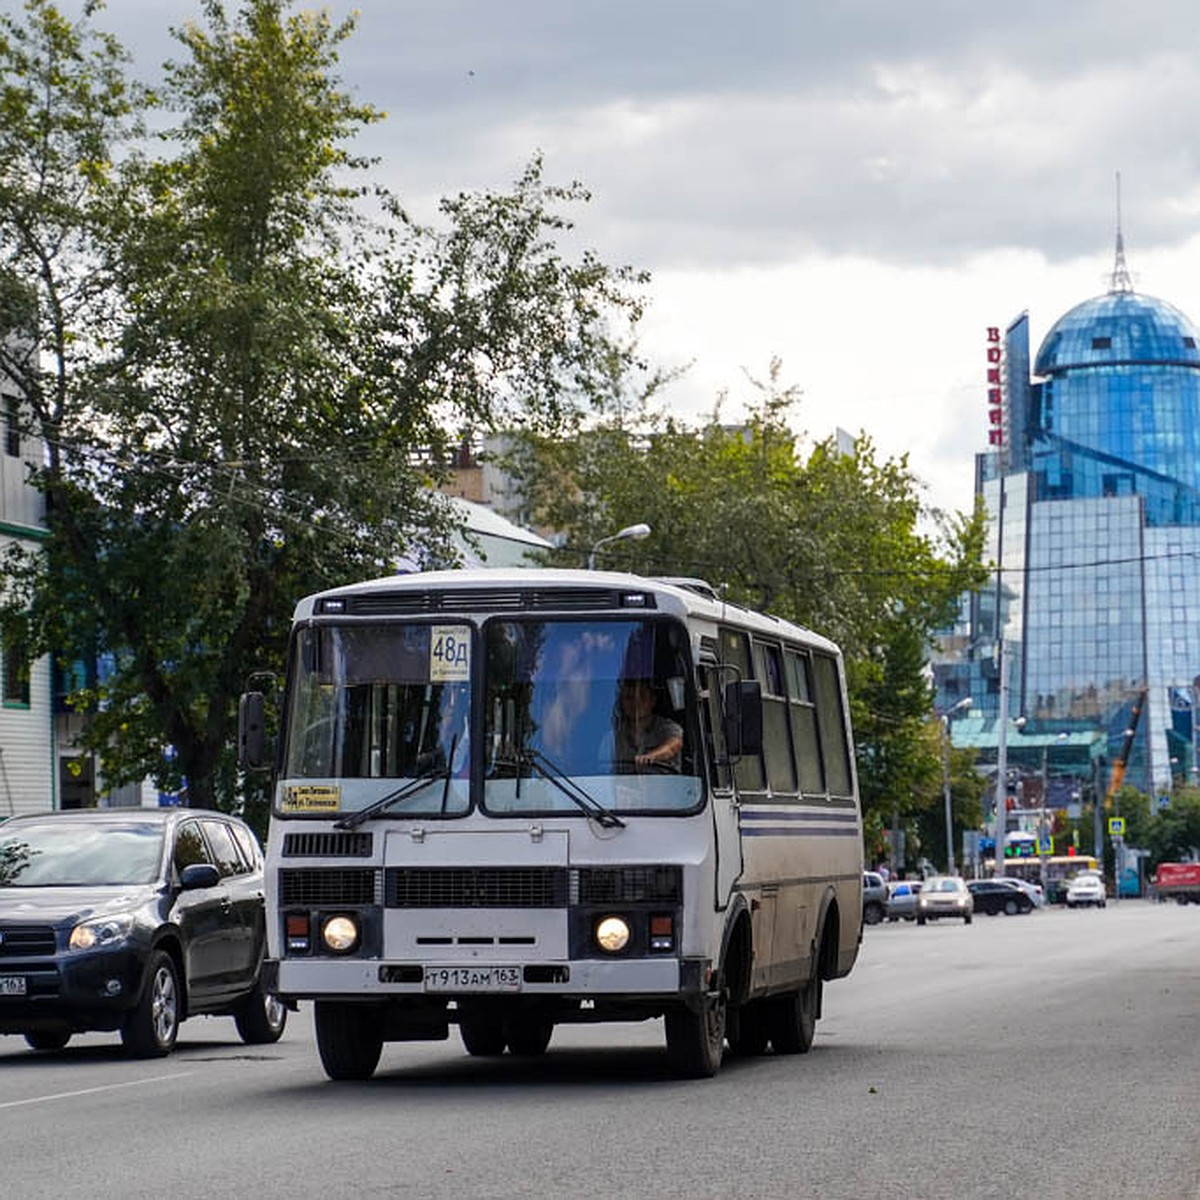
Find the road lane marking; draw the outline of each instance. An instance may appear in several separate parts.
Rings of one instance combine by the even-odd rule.
[[[186,1071],[170,1075],[84,1089],[5,1102],[0,1102],[0,1110],[4,1109],[79,1097],[109,1091],[184,1078],[195,1072]]]

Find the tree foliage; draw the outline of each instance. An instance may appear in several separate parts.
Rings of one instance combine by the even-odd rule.
[[[350,152],[353,136],[381,114],[351,99],[337,80],[338,51],[355,24],[290,10],[285,0],[246,0],[233,18],[217,0],[203,2],[203,22],[174,31],[182,51],[157,96],[128,82],[121,47],[95,29],[96,5],[74,27],[46,0],[28,0],[24,18],[0,21],[4,120],[0,143],[0,295],[5,301],[6,371],[17,383],[27,419],[52,450],[38,481],[48,499],[50,538],[45,556],[10,559],[6,602],[10,619],[28,620],[36,646],[105,668],[75,694],[91,713],[87,737],[111,783],[151,776],[169,788],[185,777],[195,806],[233,803],[232,728],[237,697],[252,669],[279,667],[292,604],[307,591],[387,570],[401,554],[436,554],[450,518],[427,489],[459,431],[522,419],[546,431],[601,388],[618,350],[608,331],[637,321],[639,277],[585,255],[571,262],[557,248],[571,225],[563,210],[588,198],[581,188],[549,186],[535,157],[508,194],[464,194],[445,201],[434,223],[413,221],[396,198],[360,182],[370,164]],[[158,139],[145,137],[143,117],[156,106],[176,120]]]
[[[754,382],[746,420],[724,424],[719,404],[709,419],[693,426],[657,407],[666,378],[653,375],[631,396],[614,382],[597,420],[581,421],[570,439],[549,439],[527,432],[516,434],[505,461],[523,491],[526,519],[567,533],[567,543],[553,558],[577,566],[599,540],[626,526],[645,521],[654,531],[647,540],[614,542],[598,551],[597,566],[618,565],[652,574],[705,578],[730,599],[797,621],[839,641],[846,657],[860,778],[869,831],[890,825],[893,809],[906,818],[941,798],[941,753],[928,734],[932,695],[926,667],[933,631],[947,623],[963,590],[981,583],[983,513],[946,518],[922,506],[918,485],[904,459],[881,461],[868,437],[859,437],[848,454],[832,438],[805,449],[786,421],[800,394],[780,381],[780,364],[774,361],[765,380]]]

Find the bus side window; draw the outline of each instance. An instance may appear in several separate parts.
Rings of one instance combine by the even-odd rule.
[[[814,653],[813,660],[818,724],[826,768],[829,793],[834,796],[847,797],[853,794],[845,721],[837,662],[830,656]]]
[[[825,794],[825,774],[818,737],[816,708],[813,702],[810,661],[808,656],[789,649],[786,654],[790,720],[796,755],[801,792],[807,795]]]
[[[792,746],[782,650],[779,646],[755,641],[754,650],[757,677],[760,681],[762,690],[764,748],[767,776],[772,794],[795,794],[797,790],[795,765]]]
[[[737,675],[727,675],[726,679],[738,677],[748,681],[756,678],[753,666],[749,637],[745,632],[722,627],[720,634],[722,662],[737,669]],[[762,792],[766,788],[764,765],[761,755],[743,754],[738,758],[734,768],[737,785],[741,792]]]
[[[701,728],[712,787],[717,790],[726,791],[732,787],[732,777],[725,743],[720,701],[720,674],[715,665],[701,665],[699,672]]]

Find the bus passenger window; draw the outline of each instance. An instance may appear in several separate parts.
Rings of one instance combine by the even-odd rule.
[[[764,750],[768,782],[773,793],[797,793],[796,772],[793,756],[783,665],[783,655],[779,646],[755,642],[754,651],[757,674],[762,686]]]
[[[853,795],[845,722],[836,660],[818,653],[813,660],[816,689],[818,723],[822,748],[824,752],[830,794],[844,797]]]
[[[800,787],[803,795],[825,794],[825,778],[818,735],[816,710],[813,703],[809,660],[806,656],[790,650],[786,654],[790,721],[796,756]]]
[[[749,681],[755,678],[748,634],[723,627],[720,632],[723,661],[725,665],[736,668],[736,676],[726,675],[725,678],[738,678]],[[762,757],[758,755],[741,755],[735,765],[735,776],[739,790],[747,792],[764,791],[766,784]]]

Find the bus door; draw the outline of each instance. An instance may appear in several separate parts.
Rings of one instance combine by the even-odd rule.
[[[708,773],[711,814],[716,861],[715,893],[717,906],[722,909],[726,907],[743,870],[742,846],[739,828],[739,809],[730,760],[726,749],[722,718],[721,686],[722,676],[715,662],[704,661],[700,667],[699,677],[701,693],[700,711]]]

